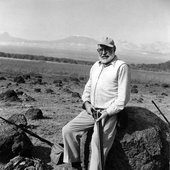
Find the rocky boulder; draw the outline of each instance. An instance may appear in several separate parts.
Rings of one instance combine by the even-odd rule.
[[[169,144],[170,140],[168,138],[169,131],[167,125],[158,117],[153,113],[145,108],[135,107],[127,107],[124,112],[128,114],[128,125],[126,129],[122,130],[118,130],[114,143],[109,153],[106,164],[106,169],[109,170],[125,170],[123,169],[130,170],[169,170],[169,155],[170,151],[169,148]]]
[[[33,146],[32,142],[30,140],[26,134],[20,129],[16,128],[16,126],[12,125],[9,124],[1,120],[0,121],[0,126],[1,124],[0,133],[0,162],[5,162],[9,160],[11,158],[17,155],[30,156]],[[19,125],[26,125],[26,123],[24,119],[24,124],[22,124],[22,121],[19,117],[19,122],[17,122],[17,120],[15,116],[11,116],[8,120],[9,120],[14,123],[14,122]],[[23,120],[23,117],[22,118]]]
[[[169,136],[170,132],[167,126],[167,124],[152,112],[144,108],[138,107],[126,107],[124,111],[126,121],[128,122],[126,128],[122,129],[118,128],[117,134],[114,142],[106,160],[106,165],[105,169],[110,170],[165,170],[169,170],[169,157],[170,153],[169,146],[170,140]],[[88,147],[90,146],[85,143],[89,143],[90,139],[88,135],[83,139],[87,138],[84,145]],[[87,158],[87,152],[86,150],[85,160],[86,160],[85,164],[89,163]]]
[[[133,86],[131,89],[131,93],[138,93],[138,87],[137,86]]]
[[[14,78],[14,82],[21,84],[19,83],[25,83],[25,81],[23,77],[21,76],[17,76]]]
[[[26,127],[27,125],[27,120],[25,116],[23,115],[25,114],[15,114],[11,115],[8,119],[8,121],[9,121],[16,124],[17,125],[21,125]]]
[[[58,87],[62,87],[63,85],[63,84],[62,80],[57,80],[59,79],[53,81],[53,83]]]
[[[30,108],[25,112],[25,116],[29,119],[33,120],[40,119],[44,118],[43,114],[41,110],[42,109],[32,107]]]
[[[34,98],[25,93],[23,95],[23,101],[29,102],[33,102],[36,101]]]
[[[81,95],[77,92],[73,92],[72,95],[73,98],[81,98]]]
[[[0,80],[6,80],[6,78],[2,76],[1,78],[0,76]]]
[[[9,101],[10,102],[17,101],[17,102],[21,100],[19,99],[17,93],[13,90],[8,90],[0,94],[0,100]]]
[[[50,94],[54,94],[54,91],[52,89],[48,88],[44,90],[46,91],[45,92]]]

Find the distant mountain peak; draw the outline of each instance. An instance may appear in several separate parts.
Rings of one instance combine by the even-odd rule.
[[[5,38],[10,37],[11,37],[8,32],[3,32],[5,33],[1,33],[0,36]]]
[[[8,32],[3,32],[5,33],[1,33],[0,36],[0,42],[18,42],[23,41],[23,39],[14,37],[9,34]]]
[[[1,34],[1,36],[8,37],[10,37],[9,33],[7,32],[5,32]]]
[[[56,40],[59,42],[72,42],[79,43],[77,42],[81,43],[79,42],[87,44],[89,43],[93,43],[96,44],[97,42],[98,41],[94,39],[89,37],[76,35],[72,35],[74,36],[70,36],[60,40]]]

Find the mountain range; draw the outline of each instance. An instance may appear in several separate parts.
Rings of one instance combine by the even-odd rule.
[[[61,57],[74,59],[94,61],[97,59],[96,45],[98,41],[92,38],[80,36],[71,36],[63,39],[50,41],[30,40],[25,39],[11,36],[9,33],[5,32],[5,33],[0,34],[0,52],[8,52],[26,54],[42,55],[56,57],[61,58]],[[165,62],[170,60],[170,43],[160,42],[151,43],[145,44],[135,44],[130,42],[124,41],[119,41],[114,43],[116,43],[117,49],[116,54],[122,59],[130,63],[158,63]]]

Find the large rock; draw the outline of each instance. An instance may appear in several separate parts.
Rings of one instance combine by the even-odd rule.
[[[18,97],[17,93],[13,90],[8,90],[0,94],[0,100],[9,101],[20,101],[20,99]]]
[[[29,138],[28,137],[21,129],[17,129],[14,125],[11,125],[5,122],[0,120],[0,126],[1,124],[0,133],[0,162],[8,161],[11,158],[17,155],[30,156],[33,146],[33,145]],[[27,125],[26,124],[26,122],[24,120],[24,124],[20,123],[23,121],[19,118],[19,122],[17,122],[16,117],[17,116],[12,116],[7,120],[9,120],[14,123],[14,122],[19,125]]]
[[[170,139],[168,139],[168,134],[170,133],[166,124],[158,117],[153,113],[145,108],[137,107],[126,107],[124,113],[128,115],[128,120],[127,118],[128,124],[125,129],[118,129],[118,131],[115,140],[109,153],[106,161],[106,165],[105,169],[108,170],[165,170],[169,170],[169,153],[170,155],[169,145]],[[87,158],[86,159],[85,165],[88,163]],[[87,144],[90,141],[86,140]],[[87,151],[85,156],[86,158]]]
[[[8,119],[8,121],[9,121],[17,125],[21,125],[26,127],[27,125],[27,120],[25,116],[23,115],[25,114],[15,114],[11,115]]]
[[[25,113],[25,115],[28,119],[35,120],[44,118],[43,113],[41,110],[42,109],[32,107],[28,109]]]

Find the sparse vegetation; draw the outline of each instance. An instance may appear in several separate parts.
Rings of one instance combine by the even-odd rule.
[[[5,117],[10,117],[8,116],[14,113],[23,113],[30,108],[39,108],[42,110],[43,116],[38,119],[33,118],[38,114],[33,114],[34,117],[29,119],[28,123],[32,131],[49,140],[50,141],[60,143],[62,142],[61,129],[66,123],[77,115],[82,109],[82,104],[81,97],[84,86],[89,76],[89,72],[91,65],[50,62],[34,60],[20,60],[0,58],[0,77],[3,77],[0,81],[1,93],[0,98],[1,108],[5,110],[0,110],[0,114]],[[157,113],[151,103],[151,100],[158,102],[161,109],[168,117],[169,109],[170,73],[138,70],[132,69],[132,89],[130,105],[141,106],[152,110]],[[44,144],[31,137],[31,140],[35,146],[41,146],[43,152],[38,151],[36,156],[41,158],[43,161],[47,161],[49,155],[45,155],[45,149]],[[13,89],[16,91],[11,94],[17,95],[17,100],[13,97],[7,100],[5,96],[7,89]],[[22,77],[25,81],[25,83],[18,83],[14,82],[14,77]],[[31,116],[29,112],[27,116]],[[0,164],[0,168],[4,165]]]
[[[19,59],[35,60],[44,61],[59,62],[64,63],[79,64],[90,65],[94,62],[89,61],[77,60],[67,58],[63,58],[49,57],[44,56],[40,55],[39,57],[39,55],[35,55],[21,54],[15,54],[0,52],[0,57],[10,58]]]
[[[93,63],[92,61],[78,60],[66,58],[61,58],[53,57],[38,55],[19,54],[10,53],[0,52],[0,57],[10,58],[19,59],[35,60],[42,61],[47,61],[63,63],[79,64],[86,65],[92,65]],[[166,72],[170,72],[170,61],[166,61],[168,62],[157,64],[130,64],[131,68],[134,69],[141,70],[154,71],[159,72],[163,71]]]
[[[150,71],[154,71],[159,72],[157,71],[162,72],[160,71],[170,72],[170,61],[166,61],[168,62],[157,64],[131,64],[131,66],[133,69],[144,70]]]

